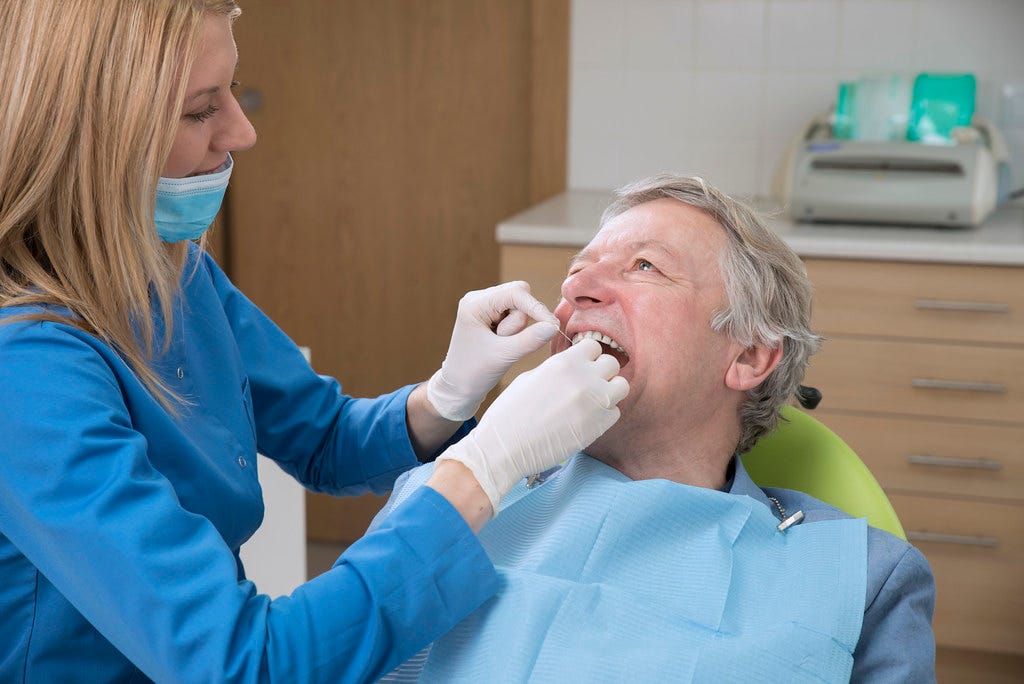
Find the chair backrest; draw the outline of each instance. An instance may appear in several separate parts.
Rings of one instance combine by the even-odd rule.
[[[904,530],[884,491],[863,462],[843,440],[819,421],[794,407],[788,406],[782,410],[783,419],[776,431],[759,440],[752,450],[742,456],[744,466],[755,483],[763,487],[779,487],[801,491],[840,509],[854,517],[867,519],[868,524],[906,539]]]

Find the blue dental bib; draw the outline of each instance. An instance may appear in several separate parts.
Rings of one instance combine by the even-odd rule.
[[[866,522],[849,519],[798,525],[780,533],[771,510],[751,498],[659,480],[634,481],[583,454],[575,456],[556,478],[530,491],[520,484],[506,499],[501,512],[479,535],[503,582],[497,595],[418,657],[419,681],[580,682],[832,682],[849,680],[864,611],[867,553]]]

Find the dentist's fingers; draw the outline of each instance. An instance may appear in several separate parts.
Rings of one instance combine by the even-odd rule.
[[[628,381],[617,375],[618,363],[613,356],[601,354],[601,345],[590,338],[546,360],[536,368],[521,374],[497,397],[476,428],[460,441],[447,449],[437,461],[457,460],[469,469],[490,500],[492,511],[497,511],[501,499],[520,478],[543,471],[589,445],[615,423],[621,415],[616,403],[627,395]]]
[[[512,359],[516,360],[541,348],[553,338],[558,332],[557,326],[545,321],[535,323],[514,335],[502,339],[507,354],[511,354]]]
[[[487,297],[491,316],[490,323],[498,323],[507,313],[520,312],[530,319],[541,322],[548,322],[558,325],[557,320],[553,313],[542,303],[530,294],[530,285],[524,281],[514,281],[483,290],[480,294]]]
[[[627,380],[621,376],[616,376],[610,380],[607,386],[607,398],[609,403],[606,404],[607,409],[615,406],[627,396],[629,392],[629,385]]]
[[[558,329],[558,319],[541,303],[529,294],[529,285],[523,281],[514,281],[483,290],[468,293],[460,300],[448,352],[439,370],[427,382],[427,399],[439,415],[449,420],[465,420],[475,413],[486,394],[516,361],[540,348],[556,334]],[[538,321],[531,326],[530,320]]]
[[[498,336],[511,336],[523,331],[531,320],[525,312],[518,310],[512,310],[497,324],[495,332]]]
[[[620,370],[620,366],[618,362],[613,356],[606,354],[601,354],[595,361],[598,372],[604,379],[609,380],[617,376]]]
[[[590,338],[586,338],[566,349],[564,354],[575,355],[587,358],[592,361],[596,361],[602,354],[602,349],[600,343]]]
[[[603,353],[603,348],[599,342],[590,338],[586,338],[566,349],[564,353],[582,356],[588,358],[596,363],[599,370],[606,380],[616,376],[620,369],[620,365],[616,358],[608,354]]]

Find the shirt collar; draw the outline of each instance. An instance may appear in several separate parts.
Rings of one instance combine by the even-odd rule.
[[[743,465],[741,458],[734,456],[730,465],[730,469],[733,473],[732,481],[727,481],[722,491],[736,495],[745,495],[761,503],[774,512],[768,496],[750,477]]]

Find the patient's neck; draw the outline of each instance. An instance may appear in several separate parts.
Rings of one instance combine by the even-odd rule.
[[[659,478],[689,485],[721,490],[727,479],[727,471],[738,441],[738,427],[734,430],[717,426],[691,426],[691,430],[672,425],[672,429],[646,430],[630,430],[628,425],[616,425],[586,450],[587,454],[614,468],[633,480],[655,479]]]

